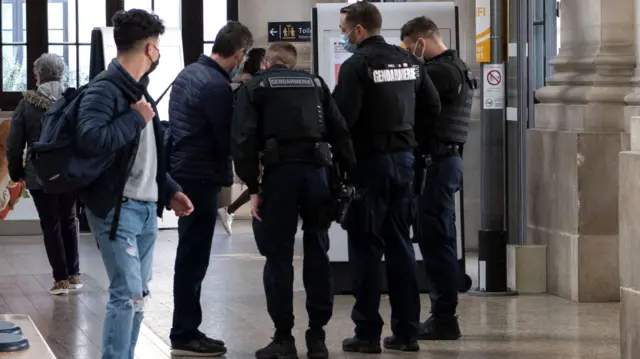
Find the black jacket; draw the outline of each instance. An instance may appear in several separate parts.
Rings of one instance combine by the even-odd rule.
[[[293,71],[299,71],[286,68],[282,66],[277,65],[264,72],[257,73],[252,80],[239,88],[232,126],[231,136],[232,150],[236,172],[242,181],[247,184],[250,193],[258,193],[259,161],[259,152],[264,149],[265,141],[262,131],[263,117],[262,107],[264,93],[263,76],[268,74],[284,76]],[[333,154],[341,166],[341,171],[347,171],[355,166],[355,156],[353,146],[345,120],[338,109],[325,82],[318,76],[306,74],[309,78],[313,79],[316,86],[321,87],[321,100],[323,115],[327,130],[325,141],[331,145]],[[312,100],[314,113],[317,102]],[[303,99],[290,98],[290,102]]]
[[[140,134],[146,124],[141,115],[130,108],[130,104],[143,97],[152,104],[156,113],[155,103],[147,91],[143,81],[136,82],[121,65],[114,59],[105,71],[98,76],[106,76],[110,81],[101,81],[90,85],[80,102],[77,121],[77,139],[79,149],[93,156],[102,156],[113,164],[92,184],[79,192],[79,197],[86,207],[98,217],[105,218],[121,198],[122,192],[137,152]],[[164,130],[157,115],[153,120],[158,160],[156,179],[159,191],[158,216],[162,215],[163,208],[168,205],[170,198],[181,189],[166,171],[164,157]]]
[[[366,39],[359,44],[355,53],[341,65],[337,83],[333,95],[338,106],[346,121],[352,136],[354,145],[358,158],[363,158],[374,154],[414,149],[418,145],[416,138],[420,141],[427,135],[423,132],[430,126],[423,122],[435,120],[440,112],[440,100],[436,89],[416,57],[396,46],[388,44],[382,36],[373,36]],[[366,60],[375,56],[380,57],[388,56],[395,59],[399,58],[398,52],[403,52],[405,60],[404,65],[416,67],[419,74],[415,91],[415,114],[409,114],[415,117],[410,121],[414,123],[414,129],[388,133],[372,135],[369,129],[372,118],[362,118],[364,106],[380,106],[388,112],[387,104],[376,102],[369,98],[371,91],[368,87],[372,76],[372,69]],[[397,108],[398,113],[404,110]]]
[[[178,75],[172,87],[169,110],[171,151],[169,165],[169,171],[174,178],[190,179],[203,181],[220,186],[230,186],[233,182],[233,175],[229,141],[231,121],[233,114],[233,92],[230,86],[230,75],[207,55],[201,55],[198,61],[188,66]]]
[[[12,116],[10,134],[7,141],[7,154],[9,175],[14,182],[24,180],[28,190],[37,190],[42,188],[37,179],[36,173],[30,161],[25,161],[25,150],[29,148],[33,142],[38,141],[41,130],[41,117],[47,111],[54,100],[35,90],[30,90],[23,93],[23,98],[19,103]]]

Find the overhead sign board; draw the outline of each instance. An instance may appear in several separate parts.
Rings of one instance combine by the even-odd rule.
[[[476,54],[476,62],[481,63],[486,63],[490,62],[490,58],[491,50],[490,46],[491,30],[492,32],[491,25],[490,15],[491,9],[491,0],[476,0]]]
[[[292,42],[310,42],[312,30],[310,21],[305,21],[301,22],[268,22],[268,41],[271,42],[283,41]]]

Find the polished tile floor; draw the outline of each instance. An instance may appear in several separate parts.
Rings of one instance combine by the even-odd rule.
[[[619,304],[577,304],[547,295],[504,298],[483,298],[461,295],[459,316],[464,335],[461,341],[422,343],[422,352],[413,354],[385,353],[378,358],[480,359],[610,359],[619,357]],[[20,313],[30,315],[59,359],[99,359],[101,324],[105,310],[107,280],[97,248],[88,235],[81,239],[81,265],[86,285],[81,291],[67,297],[51,297],[46,290],[51,285],[50,270],[40,237],[0,237],[0,313]],[[248,223],[237,222],[234,237],[227,237],[220,227],[215,238],[208,275],[203,286],[204,321],[201,330],[212,336],[222,338],[228,343],[230,359],[250,359],[257,348],[265,344],[270,338],[272,326],[265,309],[261,277],[263,259],[257,254]],[[172,304],[172,277],[177,235],[175,231],[161,231],[155,251],[154,279],[151,285],[152,297],[147,306],[145,321],[138,347],[137,356],[142,359],[160,359],[169,357],[168,334],[171,326]],[[360,358],[366,356],[345,354],[340,351],[340,341],[353,333],[349,315],[352,298],[348,296],[336,297],[335,314],[328,328],[328,340],[333,358]],[[304,355],[304,330],[306,323],[303,286],[298,275],[295,290],[298,348]],[[384,298],[382,308],[384,318],[389,316],[388,300]],[[298,256],[295,261],[296,268],[300,273],[301,261]],[[422,304],[428,308],[428,298],[425,294]]]

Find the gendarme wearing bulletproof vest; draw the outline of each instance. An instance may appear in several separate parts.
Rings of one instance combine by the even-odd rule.
[[[454,51],[450,50],[426,62],[424,66],[428,67],[436,63],[440,65],[450,66],[454,68],[461,78],[460,84],[457,90],[457,95],[452,95],[449,99],[441,97],[441,112],[433,126],[433,133],[436,139],[442,143],[449,144],[464,144],[467,138],[473,98],[473,91],[476,87],[476,82],[466,64],[458,57]]]

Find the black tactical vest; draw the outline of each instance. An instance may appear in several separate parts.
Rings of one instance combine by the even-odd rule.
[[[321,140],[326,132],[326,128],[322,104],[322,83],[314,76],[306,72],[284,68],[272,68],[262,73],[260,100],[262,111],[262,135],[264,140],[275,139],[279,142],[316,141]]]
[[[434,133],[439,142],[448,143],[465,144],[469,129],[469,124],[473,99],[473,92],[477,87],[477,83],[470,70],[463,61],[453,54],[452,56],[445,56],[435,61],[454,67],[459,73],[462,79],[461,84],[457,90],[458,96],[453,99],[452,103],[442,104],[441,113],[434,127]]]
[[[377,134],[401,132],[413,129],[415,116],[415,95],[420,79],[420,67],[416,65],[408,52],[396,46],[389,45],[382,48],[380,46],[360,48],[358,50],[364,57],[367,68],[368,75],[364,80],[364,86],[366,93],[361,112],[359,122],[365,122],[368,124],[363,126],[363,130],[372,134]]]

